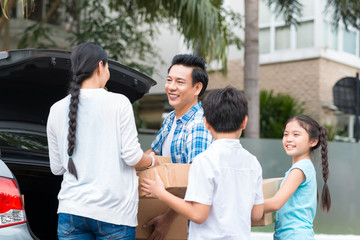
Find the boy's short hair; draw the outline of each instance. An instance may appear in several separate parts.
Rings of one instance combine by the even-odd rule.
[[[203,95],[207,87],[208,81],[208,76],[206,70],[206,61],[202,58],[201,57],[189,54],[178,54],[173,57],[171,65],[168,69],[168,74],[173,65],[182,65],[187,67],[191,67],[193,68],[192,75],[192,85],[193,87],[196,83],[201,82],[202,84],[202,88],[199,94],[199,97]]]
[[[206,95],[203,101],[202,105],[206,119],[206,120],[216,132],[233,132],[239,130],[245,118],[248,114],[248,110],[247,101],[243,93],[236,89],[232,87],[225,87],[227,88],[215,90]]]

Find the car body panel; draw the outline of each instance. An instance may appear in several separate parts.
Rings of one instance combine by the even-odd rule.
[[[30,233],[28,230],[28,228],[27,224],[20,224],[16,225],[4,228],[0,228],[0,239],[3,240],[30,240],[35,239]]]
[[[2,177],[11,178],[12,180],[13,176],[11,172],[2,160],[0,158],[0,176]]]

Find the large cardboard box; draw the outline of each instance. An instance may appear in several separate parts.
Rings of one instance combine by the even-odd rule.
[[[136,239],[142,240],[146,239],[150,236],[154,229],[153,227],[147,228],[141,227],[147,222],[155,217],[165,213],[168,208],[166,204],[157,199],[147,198],[143,198],[139,200],[138,217],[138,225],[136,228]],[[178,215],[175,219],[170,227],[169,231],[166,238],[168,240],[187,240],[188,225],[188,221],[184,216]]]
[[[160,176],[165,184],[165,188],[170,192],[178,196],[183,198],[186,191],[188,175],[190,164],[171,164],[171,157],[161,157],[157,156],[160,166],[155,167],[158,171]],[[159,200],[145,197],[145,192],[142,192],[139,185],[139,194],[138,221],[138,225],[136,229],[136,239],[141,240],[146,239],[150,236],[154,229],[153,227],[147,228],[141,227],[148,221],[166,212],[168,208],[168,206]],[[166,237],[167,240],[187,240],[188,225],[188,221],[185,217],[178,215],[173,222]],[[155,179],[153,169],[140,168],[137,173],[139,177],[139,183],[141,183],[143,178]]]
[[[164,183],[166,190],[175,195],[180,197],[184,197],[186,190],[188,182],[188,175],[190,164],[176,164],[164,162],[159,166],[146,170],[142,171],[138,171],[139,183],[143,182],[143,178],[155,179],[154,168],[156,168],[161,178]],[[139,197],[144,199],[146,193],[141,190],[139,184]]]
[[[158,161],[160,165],[162,165],[166,163],[172,163],[171,157],[160,156],[156,156],[156,158]],[[138,167],[136,168],[137,172],[138,172],[146,170],[148,170],[148,168],[144,167]]]
[[[156,167],[165,185],[165,188],[170,192],[180,197],[184,197],[186,191],[188,176],[188,172],[191,164],[172,164],[168,158],[160,159],[161,165]],[[152,228],[143,229],[142,225],[153,218],[164,213],[168,208],[165,204],[158,200],[145,197],[145,193],[139,187],[139,195],[140,197],[138,213],[138,226],[136,229],[136,239],[146,239],[149,237],[153,230]],[[166,239],[171,240],[178,240],[187,239],[188,220],[182,216],[178,216],[172,224]],[[274,196],[277,191],[280,187],[281,182],[283,178],[272,178],[263,180],[263,193],[265,199]],[[252,226],[264,226],[273,223],[276,215],[272,213],[267,213],[260,221],[252,224]],[[144,178],[154,179],[154,173],[153,169],[146,169],[148,170],[138,171],[139,183]]]

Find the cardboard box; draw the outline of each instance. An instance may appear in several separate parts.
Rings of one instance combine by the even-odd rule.
[[[283,178],[282,177],[280,178],[274,178],[264,179],[263,182],[263,191],[264,199],[270,198],[273,197],[280,187],[281,182]],[[273,213],[268,213],[264,214],[264,215],[260,221],[256,222],[252,222],[252,227],[261,226],[265,226],[275,222],[275,212],[271,212]]]
[[[188,173],[190,165],[188,164],[172,164],[171,157],[155,156],[161,165],[156,167],[168,191],[178,196],[183,198],[185,194],[187,185]],[[143,224],[156,217],[166,212],[168,208],[168,206],[159,200],[145,197],[145,192],[141,191],[139,187],[139,194],[138,221],[138,225],[136,229],[136,239],[141,240],[146,239],[150,236],[154,229],[153,227],[147,228],[142,228]],[[166,238],[168,240],[187,240],[188,224],[188,220],[179,214],[174,220],[170,228]],[[141,183],[143,178],[154,179],[153,169],[139,168],[137,173],[139,177],[139,183]]]
[[[138,225],[136,228],[136,239],[146,239],[150,236],[154,229],[153,227],[146,228],[142,228],[143,224],[144,224],[155,217],[160,215],[166,212],[168,208],[166,204],[157,199],[144,198],[139,200],[138,217]],[[178,215],[174,220],[170,228],[166,238],[168,240],[187,240],[188,225],[188,221],[184,216]]]

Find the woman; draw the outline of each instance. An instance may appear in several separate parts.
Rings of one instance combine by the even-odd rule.
[[[135,228],[137,224],[138,192],[138,180],[134,167],[150,167],[158,164],[153,155],[144,154],[138,141],[132,107],[128,99],[123,95],[105,91],[104,87],[110,76],[106,52],[96,43],[89,42],[80,44],[72,51],[71,58],[72,79],[70,85],[69,95],[56,103],[51,107],[47,125],[47,133],[48,139],[51,171],[56,175],[63,175],[63,180],[58,197],[59,201],[58,212],[59,216],[58,225],[58,239],[135,239]]]

